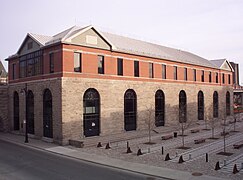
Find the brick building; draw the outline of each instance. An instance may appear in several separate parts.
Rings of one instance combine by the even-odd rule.
[[[57,143],[66,144],[69,139],[77,139],[92,136],[100,136],[142,129],[146,128],[146,113],[148,108],[152,108],[154,113],[154,123],[159,128],[183,121],[201,121],[207,118],[230,116],[233,112],[232,105],[232,68],[226,59],[224,66],[220,67],[208,60],[188,52],[158,45],[117,35],[99,31],[94,26],[80,27],[75,26],[53,36],[47,36],[32,34],[27,35],[16,54],[6,59],[9,63],[9,114],[10,130],[25,132],[23,121],[26,117],[28,124],[28,132],[38,138],[50,138]]]

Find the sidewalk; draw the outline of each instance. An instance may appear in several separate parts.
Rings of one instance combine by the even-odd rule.
[[[0,133],[0,140],[11,142],[19,145],[46,151],[54,153],[68,157],[95,163],[107,166],[121,169],[153,176],[169,179],[186,180],[223,180],[220,178],[205,175],[199,176],[194,176],[188,172],[180,171],[166,168],[151,166],[145,164],[133,163],[117,159],[85,153],[69,147],[67,146],[59,146],[52,143],[48,143],[40,140],[34,139],[29,139],[29,143],[24,143],[24,136],[14,134],[6,133]]]

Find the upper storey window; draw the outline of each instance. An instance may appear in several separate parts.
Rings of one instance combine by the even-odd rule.
[[[154,78],[154,72],[153,63],[149,63],[149,78]]]
[[[202,70],[201,73],[201,82],[204,82],[204,70]]]
[[[225,76],[223,72],[222,77],[222,83],[225,84]]]
[[[139,61],[134,61],[134,75],[135,77],[139,77]]]
[[[196,69],[193,69],[193,78],[195,82],[196,80]]]
[[[98,58],[98,73],[100,74],[104,74],[104,56],[99,55]]]
[[[50,73],[54,73],[54,53],[50,53],[52,54],[49,54],[49,61],[50,69]]]
[[[162,79],[166,79],[166,65],[162,64]]]
[[[21,56],[19,62],[20,60],[19,67],[20,65],[19,72],[19,77],[21,78],[33,76],[39,75],[43,73],[43,52],[40,50],[38,51]]]
[[[122,76],[123,74],[123,59],[119,58],[117,60],[117,75],[118,75]]]
[[[213,73],[209,72],[209,80],[210,84],[212,81],[212,74]]]
[[[218,83],[218,73],[216,71],[216,83]]]
[[[174,66],[174,80],[177,80],[177,66]]]
[[[184,80],[187,81],[187,68],[184,68]]]
[[[74,53],[74,72],[82,72],[81,66],[82,62],[82,54],[80,53]]]

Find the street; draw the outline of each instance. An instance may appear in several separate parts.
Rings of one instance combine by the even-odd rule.
[[[98,165],[91,163],[72,159],[43,151],[37,150],[32,148],[19,146],[11,143],[0,140],[0,179],[3,180],[26,180],[30,179],[31,180],[43,179],[62,180],[67,179],[71,180],[75,179],[90,180],[94,179],[115,180],[130,180],[128,179],[137,180],[143,179],[152,180],[160,178],[146,176],[146,175],[139,174]]]

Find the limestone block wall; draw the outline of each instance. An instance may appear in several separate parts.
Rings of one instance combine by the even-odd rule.
[[[90,88],[96,89],[100,95],[100,136],[124,132],[124,93],[129,89],[133,89],[137,95],[137,130],[147,128],[145,121],[147,117],[146,110],[151,107],[154,108],[155,96],[156,91],[160,89],[165,93],[165,126],[169,126],[178,122],[178,118],[179,112],[178,108],[179,98],[179,93],[182,89],[186,92],[187,98],[187,116],[189,121],[198,121],[198,107],[197,100],[200,89],[204,93],[205,115],[208,114],[211,119],[213,115],[213,92],[217,90],[219,97],[219,118],[222,118],[226,110],[226,92],[229,91],[231,96],[231,104],[232,106],[233,94],[232,86],[219,86],[198,84],[180,83],[170,83],[135,81],[109,80],[104,79],[78,78],[62,78],[62,103],[63,139],[65,143],[69,139],[76,139],[83,138],[83,96],[86,90]],[[233,109],[231,105],[231,114],[233,113]]]
[[[8,86],[6,85],[0,85],[0,131],[5,132],[7,132],[9,129],[8,112]]]
[[[35,135],[33,135],[37,138],[42,138],[43,136],[43,96],[44,90],[48,88],[51,91],[52,95],[52,103],[53,125],[53,138],[54,142],[61,144],[62,142],[62,121],[61,90],[62,92],[61,83],[61,79],[59,78],[54,78],[52,79],[44,80],[29,82],[27,82],[27,89],[32,91],[34,95],[34,123]],[[25,132],[25,128],[23,125],[23,120],[25,120],[25,109],[25,96],[22,92],[21,94],[21,89],[25,88],[25,83],[18,83],[10,85],[9,86],[9,116],[10,130],[13,130],[13,124],[14,120],[13,115],[13,96],[15,91],[18,93],[19,97],[19,104],[20,128],[20,132]]]

